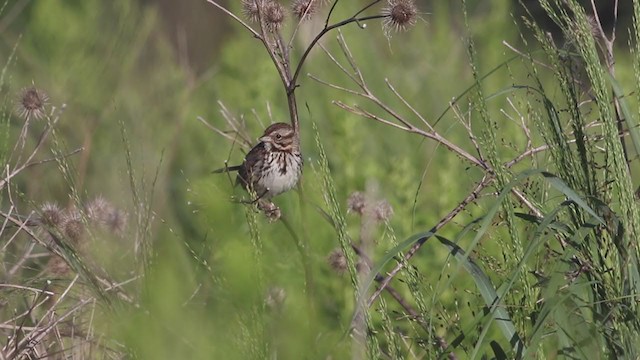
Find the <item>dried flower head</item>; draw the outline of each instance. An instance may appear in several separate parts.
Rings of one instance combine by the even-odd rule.
[[[85,212],[89,220],[93,223],[104,227],[108,230],[119,235],[123,233],[126,227],[127,221],[127,214],[123,211],[116,208],[102,196],[98,196],[85,205]]]
[[[249,20],[254,21],[258,21],[259,17],[259,9],[258,5],[262,3],[264,1],[262,0],[242,0],[242,10],[244,14]]]
[[[385,200],[381,200],[376,203],[372,210],[374,219],[379,222],[386,222],[390,220],[394,212],[392,206]]]
[[[85,226],[82,220],[82,216],[76,211],[68,213],[63,225],[63,232],[66,237],[70,241],[74,244],[79,244],[83,239],[85,231]]]
[[[120,235],[125,231],[127,224],[127,213],[121,210],[114,208],[112,212],[109,213],[106,223],[107,228],[114,233]]]
[[[55,228],[60,227],[64,220],[64,215],[62,211],[56,203],[46,203],[42,204],[40,211],[41,212],[38,220],[39,224],[49,228]]]
[[[48,103],[49,97],[45,92],[33,86],[29,87],[23,88],[18,96],[16,103],[16,112],[18,116],[26,120],[28,120],[32,118],[39,119],[45,116],[45,108]]]
[[[355,191],[348,197],[347,204],[348,212],[352,212],[360,215],[364,215],[378,222],[386,222],[390,220],[394,213],[391,205],[385,200],[375,201],[371,199],[368,199],[364,193]]]
[[[347,260],[345,255],[341,249],[335,249],[327,256],[327,261],[331,268],[335,271],[340,274],[344,273],[347,269],[348,263],[347,265]]]
[[[281,4],[274,0],[242,0],[242,10],[245,16],[250,20],[256,22],[262,19],[266,25],[267,30],[273,32],[279,30],[284,22],[286,11],[284,7]]]
[[[600,24],[595,16],[591,15],[587,15],[587,20],[588,28],[592,36],[596,39],[600,39],[601,37]]]
[[[347,206],[348,212],[353,212],[361,215],[364,213],[365,205],[365,195],[361,192],[356,191],[352,193],[349,197],[347,201]]]
[[[285,18],[286,12],[285,8],[279,3],[275,1],[271,0],[264,3],[263,11],[264,21],[269,31],[273,32],[277,31],[281,28]]]
[[[398,31],[403,31],[416,24],[417,18],[418,10],[413,0],[388,0],[387,5],[383,8],[381,13],[384,17],[383,26],[387,35],[391,30]]]
[[[316,11],[318,7],[320,0],[295,0],[292,4],[291,12],[300,20],[306,20],[310,18]]]
[[[87,216],[90,220],[95,222],[104,223],[108,217],[110,212],[114,210],[113,206],[102,196],[97,196],[92,200],[88,202],[85,206],[85,211]]]

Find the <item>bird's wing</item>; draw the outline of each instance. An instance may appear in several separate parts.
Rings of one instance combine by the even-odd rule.
[[[265,151],[263,142],[260,142],[250,150],[248,154],[247,154],[243,163],[238,171],[237,183],[242,185],[244,188],[248,188],[249,183],[253,185],[255,181],[253,171],[258,168],[262,166],[261,164],[263,161],[263,157],[260,153]]]

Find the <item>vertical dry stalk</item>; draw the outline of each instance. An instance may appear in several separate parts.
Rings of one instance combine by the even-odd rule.
[[[417,14],[417,10],[412,0],[394,0],[378,14],[366,16],[360,15],[382,0],[374,0],[347,19],[329,24],[333,12],[339,1],[334,0],[326,18],[324,26],[309,43],[297,63],[292,63],[290,56],[291,41],[285,42],[281,32],[283,23],[285,19],[285,9],[275,0],[243,0],[242,4],[245,16],[254,22],[258,23],[259,29],[255,29],[249,24],[215,0],[206,0],[211,4],[242,25],[250,34],[261,42],[269,55],[280,78],[285,91],[291,124],[295,133],[299,133],[299,118],[295,90],[300,86],[298,81],[303,67],[310,53],[324,36],[331,31],[352,23],[360,23],[367,20],[376,19],[385,19],[386,23],[397,30],[402,30],[414,24]],[[292,11],[298,18],[297,28],[302,20],[314,15],[323,1],[319,0],[298,0],[294,2]]]

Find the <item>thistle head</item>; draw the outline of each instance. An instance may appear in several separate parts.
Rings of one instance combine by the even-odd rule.
[[[32,118],[39,119],[45,116],[45,109],[48,104],[49,97],[45,92],[33,86],[21,89],[16,101],[16,114],[27,121]]]
[[[413,0],[388,0],[387,5],[383,8],[381,13],[384,17],[383,26],[386,34],[389,34],[392,30],[397,32],[404,31],[415,24],[417,20],[418,10]]]

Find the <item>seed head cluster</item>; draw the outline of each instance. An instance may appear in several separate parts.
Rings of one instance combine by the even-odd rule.
[[[122,235],[126,227],[127,219],[126,213],[113,205],[103,197],[99,196],[90,201],[81,209],[76,208],[62,209],[55,203],[45,203],[41,206],[37,220],[40,232],[50,244],[56,243],[55,239],[61,237],[78,250],[82,250],[86,244],[89,227],[96,227],[118,236]],[[47,265],[48,271],[53,275],[63,276],[71,270],[63,259],[54,254],[50,259]]]
[[[348,212],[354,213],[362,216],[366,216],[371,218],[377,222],[386,222],[390,220],[394,213],[391,205],[385,200],[377,200],[369,199],[361,192],[354,192],[349,197],[347,201],[347,206]]]
[[[417,20],[418,10],[413,0],[388,0],[387,5],[383,8],[381,13],[384,17],[383,23],[383,27],[388,34],[391,30],[398,32],[399,31],[404,31],[415,24]]]
[[[121,210],[115,207],[104,198],[100,196],[98,196],[85,205],[85,212],[89,220],[99,225],[116,234],[122,234],[125,230],[127,221],[126,214]]]
[[[242,7],[244,15],[250,20],[257,23],[261,18],[268,30],[272,32],[278,31],[283,25],[286,15],[286,9],[281,4],[274,0],[242,0]]]
[[[49,97],[45,92],[33,86],[29,87],[23,88],[18,95],[15,108],[16,114],[20,117],[26,120],[33,119],[31,118],[39,119],[45,116],[46,112],[45,111],[48,104]]]

